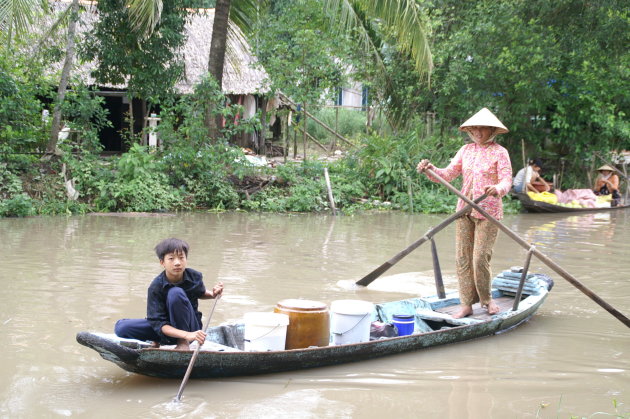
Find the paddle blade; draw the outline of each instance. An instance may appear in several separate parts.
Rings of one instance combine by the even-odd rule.
[[[357,285],[366,286],[372,282],[393,266],[389,261],[383,264],[374,270],[358,281],[356,283]]]

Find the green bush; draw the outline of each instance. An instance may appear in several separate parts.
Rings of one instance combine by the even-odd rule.
[[[17,217],[30,216],[35,214],[35,208],[33,200],[26,194],[22,193],[23,194],[18,194],[11,198],[6,200],[0,201],[0,216],[9,217]]]
[[[333,166],[334,170],[339,172],[340,178],[355,184],[357,193],[362,186],[365,193],[363,198],[371,200],[391,201],[395,208],[417,212],[449,212],[453,207],[455,200],[444,188],[432,182],[416,172],[416,165],[422,159],[427,158],[437,166],[445,166],[456,153],[463,143],[461,137],[433,137],[423,138],[424,126],[419,123],[413,130],[396,136],[382,136],[375,134],[364,137],[361,146],[351,151],[343,161]],[[453,183],[457,186],[462,180],[457,180]],[[412,198],[408,195],[411,188]]]
[[[39,201],[37,209],[37,213],[41,215],[62,215],[85,214],[90,212],[90,207],[88,204],[77,201],[70,200],[64,199],[66,200],[51,200]]]
[[[240,208],[247,211],[266,212],[287,212],[287,206],[286,200],[287,190],[284,188],[271,186],[264,189],[253,196],[250,199],[242,200],[240,204]]]
[[[6,163],[0,163],[0,201],[11,198],[14,196],[23,192],[22,187],[22,182],[20,178],[16,174],[9,170]]]
[[[170,186],[167,181],[167,177],[161,173],[153,173],[145,177],[128,180],[123,180],[119,179],[114,182],[102,185],[100,196],[95,200],[95,204],[98,210],[105,211],[138,211],[142,212],[153,211],[164,211],[180,209],[189,209],[183,198],[181,191]]]
[[[25,68],[23,63],[15,56],[10,56],[0,52],[0,151],[5,151],[26,153],[42,151],[45,147],[47,140],[48,124],[42,121],[42,111],[44,107],[39,98],[47,95],[49,86],[42,80],[37,79],[38,72],[31,68]],[[36,79],[29,78],[32,73]]]
[[[324,187],[321,181],[304,178],[301,182],[290,187],[289,194],[286,199],[286,207],[287,211],[300,212],[306,212],[321,211],[328,207],[324,197]]]
[[[217,176],[212,172],[205,172],[196,179],[189,178],[185,180],[186,184],[186,191],[191,194],[195,206],[217,210],[221,210],[234,209],[238,207],[239,197],[233,186],[225,177]]]

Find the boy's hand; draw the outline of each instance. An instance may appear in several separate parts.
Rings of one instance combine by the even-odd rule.
[[[193,341],[197,341],[201,346],[205,342],[206,334],[204,331],[200,330],[193,332],[187,332],[187,334],[186,338],[191,344]]]
[[[224,283],[220,282],[213,287],[212,292],[212,298],[216,298],[221,295],[222,295],[223,289],[223,284]]]

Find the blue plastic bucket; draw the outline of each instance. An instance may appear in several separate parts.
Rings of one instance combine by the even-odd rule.
[[[398,330],[398,335],[401,336],[411,335],[414,330],[414,323],[415,325],[414,315],[393,315],[393,323]]]

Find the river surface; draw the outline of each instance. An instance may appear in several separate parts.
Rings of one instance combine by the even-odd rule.
[[[0,278],[4,290],[0,310],[0,417],[14,418],[65,417],[113,418],[279,418],[551,418],[590,417],[600,412],[630,417],[630,329],[536,259],[530,269],[553,276],[556,284],[544,305],[528,323],[502,335],[356,363],[293,372],[223,379],[191,379],[179,404],[171,403],[182,381],[147,377],[128,373],[74,340],[78,331],[112,332],[114,322],[121,317],[145,317],[146,287],[161,269],[152,249],[162,238],[179,237],[190,242],[189,266],[203,272],[207,286],[223,280],[226,290],[211,319],[211,325],[240,320],[245,312],[271,311],[278,301],[289,298],[304,298],[328,303],[341,299],[358,299],[376,302],[435,294],[429,245],[421,246],[364,290],[343,285],[353,283],[419,238],[446,216],[379,213],[354,216],[225,214],[196,213],[173,216],[96,216],[0,219],[0,254],[4,255]],[[630,210],[581,215],[527,214],[505,217],[506,224],[626,316],[630,316]],[[494,272],[523,263],[526,251],[500,232],[492,263]],[[454,289],[454,229],[452,225],[439,233],[436,240],[447,290]],[[200,305],[205,318],[213,302],[203,300]]]

